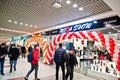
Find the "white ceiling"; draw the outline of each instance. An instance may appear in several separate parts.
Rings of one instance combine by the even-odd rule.
[[[69,22],[76,20],[85,18],[86,17],[91,16],[105,12],[110,11],[111,11],[111,8],[108,7],[103,1],[104,0],[71,0],[72,3],[69,5],[66,4],[66,1],[68,0],[0,0],[0,28],[10,29],[8,30],[0,30],[0,38],[6,37],[11,38],[9,37],[16,36],[26,34],[27,31],[29,33],[38,31],[44,29],[48,28],[61,24]],[[72,4],[77,3],[79,7],[83,7],[85,9],[82,11],[78,11],[78,8],[74,8],[73,9]],[[58,9],[52,6],[55,1],[59,2],[62,6],[62,7]],[[33,27],[30,27],[29,25],[31,25],[35,26],[35,25],[39,26],[37,28]],[[14,20],[15,21],[19,22],[16,24],[14,24]],[[9,24],[8,20],[12,20],[11,24],[10,22]],[[24,23],[23,24],[23,25],[20,25],[20,22]],[[10,30],[19,30],[17,31],[12,31]],[[29,24],[26,27],[25,24]],[[24,32],[26,32],[25,33],[21,33]],[[23,32],[18,32],[21,31]]]

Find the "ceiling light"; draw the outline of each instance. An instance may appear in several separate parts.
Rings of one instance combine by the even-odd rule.
[[[71,4],[71,2],[72,1],[68,0],[66,2],[66,4]]]
[[[79,7],[78,9],[79,11],[83,11],[85,9],[83,7]]]
[[[9,20],[7,21],[10,23],[13,21]]]
[[[33,25],[30,25],[30,27],[33,27]]]
[[[114,28],[113,26],[112,28]]]
[[[25,26],[28,26],[28,24],[25,24]]]
[[[96,21],[92,22],[95,24],[98,22]]]
[[[57,8],[61,8],[62,6],[60,3],[56,2],[53,4],[53,7]]]
[[[37,26],[33,26],[36,28],[37,28]]]
[[[77,8],[79,6],[77,4],[73,4],[73,8]]]
[[[120,30],[118,31],[119,33],[120,31]]]
[[[21,25],[23,25],[22,21],[20,24]]]
[[[17,24],[17,21],[14,21],[15,24]]]

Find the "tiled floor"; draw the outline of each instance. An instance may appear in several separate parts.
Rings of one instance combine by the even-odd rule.
[[[23,78],[29,70],[30,69],[30,65],[27,61],[26,59],[19,59],[18,62],[17,66],[17,70],[15,73],[13,70],[13,73],[9,73],[9,68],[8,63],[9,65],[9,60],[6,60],[5,66],[8,66],[6,67],[5,68],[5,74],[7,75],[3,76],[0,75],[0,80],[25,80]],[[39,74],[38,75],[41,80],[55,80],[55,68],[54,67],[56,66],[52,65],[48,65],[42,64],[40,61],[39,66]],[[95,80],[97,79],[90,78],[85,76],[78,73],[74,73],[74,80]],[[29,76],[29,80],[34,80],[34,72]],[[60,77],[59,75],[60,79],[61,80],[63,80],[61,78],[62,76],[60,71]]]

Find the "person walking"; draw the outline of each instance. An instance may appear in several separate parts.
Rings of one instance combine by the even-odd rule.
[[[25,53],[26,55],[26,50],[25,46],[22,46],[21,49],[22,53],[21,57],[24,58],[26,57]]]
[[[10,69],[9,73],[12,73],[13,65],[14,63],[14,71],[16,71],[17,60],[20,54],[19,50],[14,43],[11,47],[11,48],[8,55],[10,59]]]
[[[67,63],[66,61],[67,72],[65,78],[65,80],[67,80],[70,75],[70,80],[73,80],[73,78],[74,66],[78,65],[78,63],[76,57],[76,56],[73,49],[71,49],[73,48],[69,49],[69,51],[67,55]]]
[[[28,54],[32,52],[33,49],[31,45],[30,45],[28,49]]]
[[[64,80],[65,76],[65,65],[64,67],[66,53],[65,49],[62,48],[62,43],[59,43],[59,48],[58,48],[55,50],[54,59],[56,66],[56,80],[58,80],[59,75],[58,77],[59,69],[60,66],[62,69],[62,76],[63,80]]]
[[[0,69],[1,75],[5,75],[4,72],[4,67],[5,57],[7,54],[7,49],[5,43],[2,43],[0,46]]]
[[[39,45],[35,45],[33,50],[32,53],[32,57],[31,68],[29,72],[27,73],[26,77],[23,78],[26,80],[28,80],[29,75],[35,70],[35,80],[40,80],[38,77],[38,67],[39,55]]]

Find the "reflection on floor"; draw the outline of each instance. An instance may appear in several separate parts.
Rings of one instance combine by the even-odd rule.
[[[6,65],[5,70],[5,76],[1,76],[0,74],[0,80],[24,80],[23,76],[24,77],[26,75],[30,68],[30,64],[28,63],[26,59],[19,59],[18,62],[17,67],[17,71],[13,71],[12,73],[9,73],[9,60],[8,58],[5,62],[5,67]],[[38,77],[42,80],[55,80],[55,66],[53,65],[46,65],[41,62],[39,64],[39,72]],[[89,77],[87,77],[78,73],[74,73],[74,80],[97,80]],[[29,76],[29,80],[34,80],[34,72]],[[62,75],[60,71],[60,76],[59,74],[60,80],[61,80]]]

